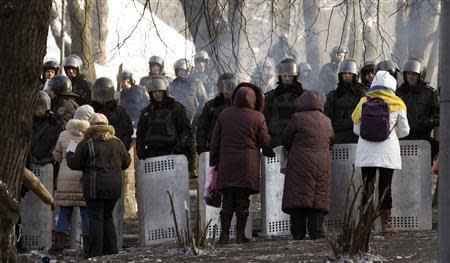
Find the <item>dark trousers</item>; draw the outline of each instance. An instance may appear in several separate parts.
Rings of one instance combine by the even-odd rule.
[[[392,178],[394,170],[392,169],[377,167],[361,167],[363,183],[364,187],[362,195],[362,205],[367,204],[368,200],[374,193],[374,187],[376,179],[376,174],[377,168],[379,171],[379,180],[378,195],[378,199],[381,203],[380,210],[390,210],[392,207],[392,203],[391,186]],[[382,197],[384,193],[384,198]]]
[[[307,231],[311,239],[318,239],[324,237],[323,223],[325,214],[323,212],[312,209],[303,209],[293,209],[290,215],[291,227],[291,234],[295,240],[301,240],[305,238]]]
[[[249,214],[249,210],[250,200],[249,198],[251,194],[249,189],[243,188],[232,187],[232,188],[221,189],[222,195],[222,205],[221,214],[225,214],[231,217],[235,211],[237,217],[243,216],[247,217]]]
[[[87,257],[91,257],[114,254],[118,253],[117,240],[112,213],[116,203],[117,199],[87,199],[86,202],[90,225],[89,234],[89,248]]]

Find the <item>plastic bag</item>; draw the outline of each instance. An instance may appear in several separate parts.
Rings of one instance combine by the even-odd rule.
[[[207,172],[207,176],[205,185],[205,189],[203,195],[203,197],[207,205],[218,208],[222,207],[221,206],[221,198],[222,198],[221,194],[217,189],[216,185],[217,177],[217,170],[213,167],[209,167]]]

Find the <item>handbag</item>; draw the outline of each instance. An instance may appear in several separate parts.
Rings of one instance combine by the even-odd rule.
[[[220,208],[221,206],[221,202],[222,196],[220,192],[218,191],[216,183],[217,183],[217,170],[213,167],[209,167],[208,169],[207,178],[204,191],[203,196],[204,199],[206,204],[213,207]]]

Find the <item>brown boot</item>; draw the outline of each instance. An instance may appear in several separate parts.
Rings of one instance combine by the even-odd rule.
[[[380,217],[382,229],[382,232],[386,234],[391,234],[398,233],[398,230],[394,229],[392,226],[391,210],[381,210],[380,213]]]
[[[238,244],[243,243],[249,243],[249,239],[245,236],[245,228],[247,220],[248,214],[249,213],[237,213],[236,228],[236,241]]]
[[[232,218],[232,214],[222,211],[220,212],[221,230],[221,231],[218,243],[221,244],[228,244],[229,242],[229,232]]]
[[[52,246],[49,250],[48,253],[53,255],[57,255],[62,253],[63,252],[66,239],[67,235],[64,233],[60,232],[56,232],[55,234],[55,238],[54,242]]]

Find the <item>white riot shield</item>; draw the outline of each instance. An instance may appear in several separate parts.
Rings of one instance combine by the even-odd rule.
[[[409,140],[411,141],[400,141],[401,146],[402,164],[402,169],[394,172],[392,183],[392,193],[393,207],[391,211],[392,217],[392,224],[395,229],[402,230],[432,230],[432,198],[431,163],[431,147],[428,141]]]
[[[272,158],[262,156],[261,161],[262,161],[261,198],[261,219],[263,235],[267,237],[285,235],[290,235],[290,216],[282,211],[282,201],[284,185],[285,175],[280,172],[280,162],[283,152],[283,147],[281,146],[274,149],[276,156]]]
[[[221,209],[213,207],[207,205],[203,199],[203,194],[205,189],[205,185],[207,176],[207,172],[209,167],[209,152],[206,152],[199,155],[199,170],[198,168],[199,176],[199,193],[198,202],[200,222],[200,228],[203,228],[211,219],[211,224],[209,225],[207,237],[212,238],[214,234],[216,239],[219,237],[220,231],[220,216],[219,214]],[[252,213],[250,212],[247,220],[245,232],[247,237],[252,237]],[[231,223],[230,228],[230,237],[235,239],[236,235],[236,217],[234,213]]]
[[[169,198],[167,191],[175,192],[175,196],[174,205],[179,231],[185,231],[187,227],[186,220],[185,205],[189,208],[188,161],[184,155],[168,155],[138,161],[138,165],[136,177],[139,227],[140,240],[142,245],[158,244],[176,240],[176,231],[173,220]]]
[[[361,186],[362,179],[361,178],[361,169],[354,167],[356,148],[356,144],[334,144],[331,154],[331,182],[330,205],[329,212],[325,218],[325,225],[329,231],[340,227],[343,222],[344,215],[346,210],[347,197],[350,203],[353,199],[355,194]],[[355,209],[360,204],[360,198],[357,198]],[[350,194],[347,193],[350,188]]]
[[[46,204],[42,201],[30,190],[25,196],[21,202],[22,210],[22,231],[23,245],[28,249],[40,250],[49,249],[52,243],[52,215],[51,206]],[[43,166],[32,165],[31,170],[40,180],[50,193],[52,193],[53,187],[53,168],[52,164],[47,164]]]

